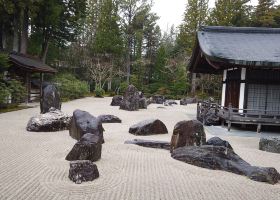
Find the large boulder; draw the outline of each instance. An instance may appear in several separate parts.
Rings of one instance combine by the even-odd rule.
[[[173,133],[171,140],[171,149],[170,147],[171,152],[175,149],[179,147],[190,146],[196,145],[198,146],[202,145],[206,143],[206,134],[205,134],[203,125],[199,121],[195,120],[191,120],[189,121],[182,121],[177,123],[174,128]]]
[[[42,98],[40,102],[40,107],[41,113],[47,113],[51,107],[55,108],[59,110],[61,109],[61,105],[60,94],[57,88],[53,85],[48,85],[43,89]]]
[[[99,160],[101,157],[102,146],[102,142],[101,137],[90,133],[86,133],[88,134],[83,135],[81,139],[76,143],[72,149],[68,154],[66,157],[66,160],[70,161],[81,160],[89,160],[94,162],[95,161]]]
[[[142,97],[139,101],[139,109],[147,109],[147,101],[145,97]]]
[[[84,134],[89,133],[99,136],[104,143],[103,135],[103,131],[104,131],[102,124],[100,120],[93,116],[89,113],[85,111],[77,110],[76,109],[73,113],[73,116],[71,121],[70,124],[69,132],[71,137],[77,140],[80,140]]]
[[[180,100],[180,105],[186,105],[195,103],[199,102],[197,100],[197,98],[184,98]]]
[[[207,139],[206,145],[221,146],[223,146],[230,149],[233,149],[229,142],[225,140],[220,139],[222,138],[217,137],[214,137],[210,138],[208,141]]]
[[[170,144],[171,143],[162,141],[148,140],[139,139],[135,139],[131,141],[125,141],[125,144],[133,144],[145,147],[151,148],[155,148],[169,150],[170,148]]]
[[[120,106],[123,99],[123,96],[117,95],[112,98],[111,106]]]
[[[253,180],[263,182],[267,182],[271,184],[275,184],[280,180],[280,176],[276,169],[272,168],[260,167],[252,166],[241,158],[231,149],[223,146],[204,145],[202,146],[186,146],[175,149],[171,155],[174,159],[182,161],[192,165],[198,166],[204,168],[216,170],[222,170],[246,176]]]
[[[98,120],[102,121],[100,122],[103,123],[121,123],[122,121],[121,119],[116,116],[112,115],[100,115],[99,117],[98,115]]]
[[[97,178],[99,177],[99,172],[97,167],[96,164],[95,164],[90,161],[86,160],[82,160],[80,161],[74,161],[70,162],[69,177],[68,175],[69,179],[77,184],[81,184],[83,182],[92,181]]]
[[[280,153],[280,139],[278,138],[261,138],[259,142],[259,149],[261,150],[270,152],[275,153]]]
[[[142,136],[148,135],[163,134],[167,134],[168,132],[168,131],[164,123],[161,121],[157,119],[152,119],[150,120],[146,120],[138,123],[134,125],[129,128],[129,133],[136,135],[144,135]]]
[[[220,120],[219,116],[218,116],[215,108],[211,108],[205,112],[205,116],[201,116],[204,118],[204,125],[211,126],[211,125],[215,126],[216,125],[220,125]]]
[[[123,99],[120,106],[120,109],[130,111],[137,111],[139,108],[139,102],[140,98],[139,96],[139,92],[135,86],[131,85],[129,85],[124,94]]]
[[[51,132],[64,130],[69,129],[69,125],[72,117],[54,108],[50,108],[49,112],[42,114],[37,115],[31,118],[28,123],[26,129],[27,131],[38,132]]]

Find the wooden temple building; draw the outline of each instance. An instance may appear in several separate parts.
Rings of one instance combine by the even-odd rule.
[[[197,33],[197,37],[196,42],[191,59],[189,63],[189,71],[195,73],[221,74],[223,77],[222,86],[221,103],[217,108],[217,113],[222,121],[228,123],[229,130],[232,123],[241,124],[256,124],[258,133],[263,125],[280,125],[280,29],[273,28],[235,27],[209,27],[202,27]]]
[[[36,99],[40,99],[42,95],[43,83],[43,76],[45,73],[52,74],[56,73],[56,70],[45,64],[38,59],[33,57],[13,52],[9,54],[9,59],[10,63],[9,74],[14,78],[21,81],[26,87],[27,91],[27,96],[26,101],[29,102]],[[35,75],[36,77],[33,76]]]

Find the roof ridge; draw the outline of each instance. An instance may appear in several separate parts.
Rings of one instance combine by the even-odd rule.
[[[242,27],[224,26],[202,26],[200,29],[200,31],[211,32],[217,32],[226,33],[224,32],[233,33],[263,33],[272,34],[279,33],[280,35],[280,28],[275,28],[257,27]]]

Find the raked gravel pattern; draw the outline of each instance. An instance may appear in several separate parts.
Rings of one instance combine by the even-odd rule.
[[[101,176],[92,182],[83,183],[79,185],[75,184],[68,179],[69,162],[64,159],[75,143],[75,140],[70,137],[68,131],[49,133],[32,133],[25,130],[28,120],[33,116],[39,113],[39,107],[8,113],[0,114],[0,199],[32,199],[36,200],[61,199],[80,199],[87,200],[91,199],[106,200],[155,200],[193,200],[232,200],[243,199],[262,200],[266,199],[273,200],[280,200],[280,183],[273,185],[252,181],[245,177],[222,171],[217,171],[200,168],[172,159],[169,152],[165,150],[153,149],[123,143],[124,141],[136,138],[159,140],[166,141],[170,140],[173,128],[178,121],[195,118],[196,105],[181,106],[177,105],[163,109],[157,109],[158,105],[150,105],[147,110],[132,112],[120,110],[116,107],[110,106],[111,98],[98,99],[90,97],[62,104],[62,111],[71,114],[76,109],[88,111],[96,117],[101,114],[114,114],[123,120],[123,124],[104,124],[105,132],[105,143],[103,147],[101,160],[96,162]],[[226,135],[226,129],[224,134],[219,136],[229,141],[236,152],[244,159],[253,165],[274,167],[280,172],[280,154],[258,151],[258,137],[245,137]],[[152,118],[157,118],[164,122],[169,130],[169,134],[152,136],[135,136],[128,133],[129,127],[137,122]],[[207,131],[207,137],[209,138],[215,135],[215,128],[211,128],[211,131]]]

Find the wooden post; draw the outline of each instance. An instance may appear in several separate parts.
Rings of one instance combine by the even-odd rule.
[[[231,129],[231,123],[233,108],[232,110],[232,105],[233,104],[229,103],[229,110],[228,123],[228,131],[232,130]]]
[[[43,73],[40,73],[40,109],[42,112],[42,103],[43,89]]]

